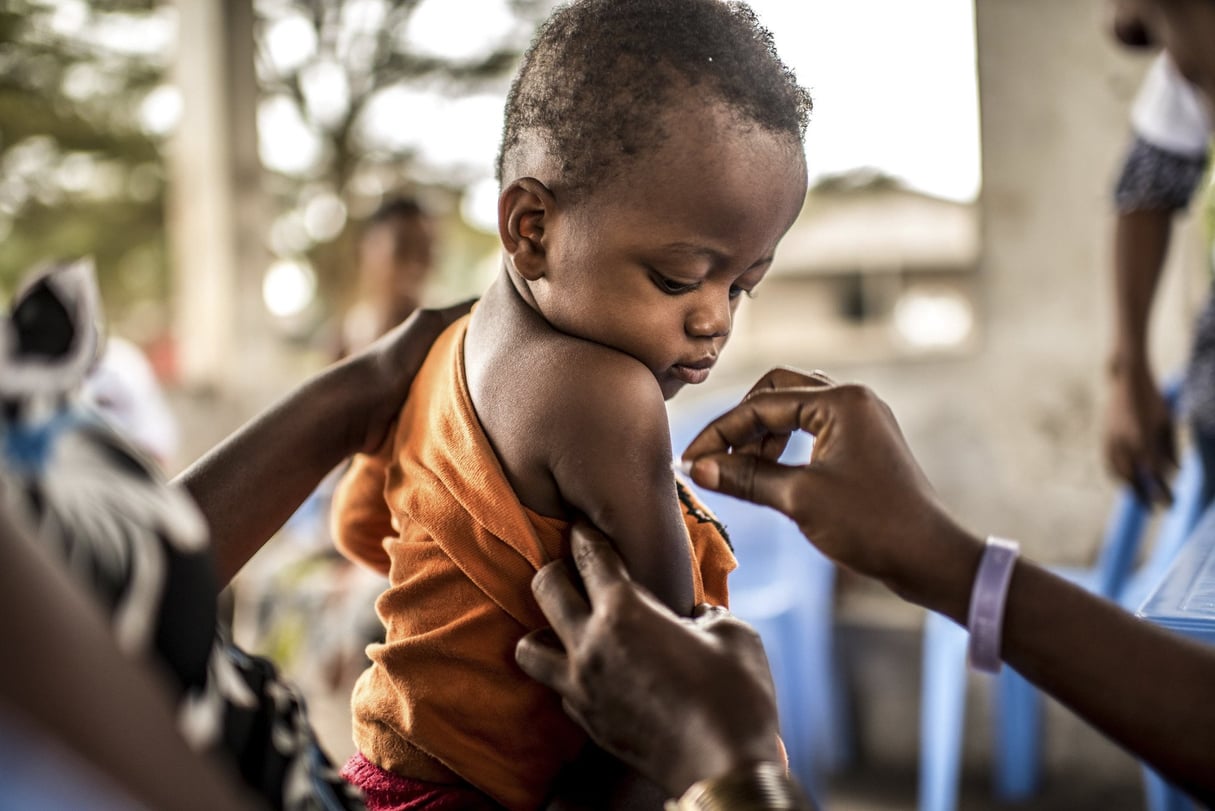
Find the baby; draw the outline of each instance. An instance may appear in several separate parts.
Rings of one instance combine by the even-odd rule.
[[[357,459],[335,501],[335,536],[344,553],[388,575],[391,587],[376,602],[387,640],[368,649],[373,662],[354,690],[356,754],[344,772],[375,808],[472,807],[538,808],[550,799],[560,770],[577,759],[587,741],[550,691],[528,680],[513,662],[514,645],[524,633],[546,625],[530,593],[531,575],[546,562],[567,556],[570,520],[583,514],[613,539],[632,576],[668,606],[687,615],[698,602],[726,603],[726,575],[736,564],[719,525],[673,477],[665,398],[707,379],[729,336],[738,302],[761,282],[803,202],[807,183],[802,140],[811,103],[746,5],[715,0],[580,0],[558,9],[539,30],[511,86],[498,162],[503,269],[472,313],[439,338],[415,381],[395,434],[378,454]]]

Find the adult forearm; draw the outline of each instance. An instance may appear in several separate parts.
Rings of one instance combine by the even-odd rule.
[[[1031,563],[1024,561],[1017,564],[1010,589],[1003,635],[1003,657],[1022,674],[1122,746],[1154,766],[1162,774],[1209,804],[1215,797],[1215,703],[1205,699],[1215,681],[1215,651],[1157,627]]]
[[[375,390],[363,360],[337,364],[314,377],[251,420],[183,472],[176,480],[192,494],[209,524],[220,583],[224,586],[285,522],[330,470],[361,447],[364,426],[351,416],[366,410],[357,401]]]
[[[1167,209],[1143,209],[1119,213],[1115,223],[1113,267],[1114,283],[1114,337],[1111,358],[1115,370],[1146,366],[1148,327],[1153,300],[1168,249],[1173,212]]]
[[[1215,797],[1215,703],[1195,699],[1208,693],[1215,682],[1215,650],[1199,646],[1136,618],[1121,607],[1097,597],[1025,559],[1017,563],[1009,589],[1002,636],[1002,658],[1032,682],[1129,751],[1153,765],[1168,778],[1209,801]],[[961,574],[966,567],[954,567],[955,574],[942,573],[939,566],[925,564],[910,575],[903,595],[964,625],[973,575]]]
[[[180,475],[177,480],[194,496],[210,526],[220,582],[224,586],[284,523],[329,471],[353,452],[373,450],[386,435],[435,337],[468,311],[472,302],[464,302],[439,310],[421,310],[366,349],[310,379],[228,438]]]
[[[1215,682],[1215,649],[1198,645],[1134,617],[1122,607],[1096,596],[1024,558],[1017,563],[1009,589],[1002,636],[1002,658],[1031,681],[1129,751],[1148,762],[1169,779],[1210,803],[1215,796],[1215,703],[1200,700]],[[903,576],[904,587],[895,587],[904,597],[964,624],[981,545],[977,537],[946,538],[938,547],[953,546],[956,562],[918,560],[915,569]]]

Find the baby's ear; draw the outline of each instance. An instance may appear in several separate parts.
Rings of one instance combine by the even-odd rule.
[[[529,281],[536,281],[544,275],[546,268],[546,256],[544,244],[545,230],[553,213],[555,200],[551,191],[542,183],[534,178],[527,177],[514,180],[504,188],[499,197],[499,235],[503,246],[517,272]]]

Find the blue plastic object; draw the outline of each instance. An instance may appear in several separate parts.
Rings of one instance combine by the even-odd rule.
[[[1207,507],[1196,528],[1175,561],[1137,610],[1137,615],[1154,623],[1208,645],[1215,645],[1215,510]]]
[[[756,629],[764,644],[775,683],[782,734],[793,773],[812,795],[819,794],[823,776],[845,765],[852,754],[852,732],[845,691],[834,652],[833,602],[835,567],[806,541],[794,523],[778,512],[693,487],[697,495],[725,526],[740,564],[729,580],[731,611]],[[741,400],[746,391],[729,391],[695,397],[690,391],[670,404],[673,447],[677,456],[707,423]],[[781,461],[807,461],[812,443],[806,434],[796,434]]]
[[[1092,569],[1051,568],[1053,572],[1134,612],[1150,589],[1161,578],[1202,515],[1203,471],[1197,453],[1191,449],[1185,455],[1173,485],[1174,501],[1164,519],[1151,555],[1137,571],[1134,565],[1150,512],[1129,487],[1120,492],[1113,508],[1097,562]],[[957,806],[967,679],[967,631],[942,616],[930,613],[925,622],[921,705],[919,811],[953,811]],[[1000,800],[1019,801],[1036,794],[1041,778],[1042,702],[1040,693],[1011,667],[1005,666],[996,678],[993,693],[995,703],[994,792]],[[1145,766],[1145,792],[1149,811],[1181,811],[1189,806],[1182,797]],[[1171,404],[1176,402],[1177,386],[1166,392]]]
[[[1140,606],[1136,614],[1146,620],[1209,645],[1215,645],[1215,510],[1208,506],[1181,552]],[[1144,768],[1149,807],[1155,811],[1181,811],[1192,807],[1183,792],[1163,780],[1158,774]],[[1126,604],[1131,605],[1137,595],[1131,595]]]

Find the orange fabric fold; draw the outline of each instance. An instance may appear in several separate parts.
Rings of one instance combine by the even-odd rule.
[[[335,495],[334,538],[345,555],[388,576],[390,584],[375,605],[386,630],[386,642],[368,647],[372,664],[356,684],[353,700],[355,741],[363,755],[380,767],[410,777],[434,781],[466,780],[511,810],[539,807],[560,767],[578,755],[586,735],[566,717],[556,694],[528,678],[514,663],[514,647],[521,635],[548,625],[531,594],[530,581],[537,568],[568,553],[569,523],[533,512],[518,502],[479,423],[468,390],[462,357],[467,317],[456,322],[436,341],[416,379],[393,436],[376,455],[357,457]],[[726,576],[737,564],[717,524],[686,490],[680,489],[693,557],[697,601],[727,605]]]

